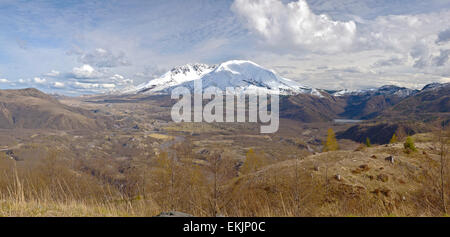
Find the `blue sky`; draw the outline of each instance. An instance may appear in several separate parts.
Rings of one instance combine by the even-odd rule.
[[[450,52],[450,0],[419,1],[415,0],[328,0],[297,0],[293,1],[269,0],[216,0],[88,1],[24,1],[0,0],[0,88],[14,88],[35,87],[45,91],[73,95],[105,92],[135,85],[152,79],[173,67],[188,63],[200,63],[215,64],[232,59],[247,59],[274,70],[283,76],[310,86],[331,89],[357,89],[392,84],[417,88],[431,82],[450,82],[450,69],[448,60]]]

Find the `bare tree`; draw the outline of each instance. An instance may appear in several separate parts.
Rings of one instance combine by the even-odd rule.
[[[450,135],[450,129],[443,124],[442,123],[437,131],[437,142],[439,158],[439,167],[440,197],[442,205],[442,209],[444,213],[447,213],[446,196],[446,172],[448,167],[447,166],[447,156],[449,151]]]
[[[299,158],[300,157],[296,156],[295,163],[294,172],[295,170],[294,179],[294,190],[295,208],[295,215],[298,216],[299,216],[300,208],[300,198],[299,179],[299,175],[298,164]]]
[[[148,194],[147,185],[148,187],[147,181],[149,177],[148,176],[148,171],[150,167],[150,165],[151,159],[154,155],[153,151],[147,150],[143,155],[138,157],[138,159],[134,161],[138,168],[140,175],[140,181],[138,186],[140,186],[139,191],[138,191],[144,200],[147,200],[147,192]]]
[[[207,157],[208,163],[208,168],[211,174],[210,197],[210,208],[212,216],[217,216],[222,208],[226,206],[231,200],[232,194],[228,192],[228,198],[224,198],[222,187],[226,182],[232,175],[231,168],[232,170],[231,161],[221,152],[216,152]]]
[[[171,210],[174,210],[176,205],[175,203],[176,199],[175,189],[176,187],[175,180],[176,182],[176,176],[178,165],[175,158],[176,158],[174,152],[170,152],[162,151],[157,157],[157,164],[159,169],[156,173],[156,181],[158,185],[162,195],[162,201],[167,202],[168,200],[168,205]]]

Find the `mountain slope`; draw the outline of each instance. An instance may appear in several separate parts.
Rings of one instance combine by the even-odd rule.
[[[300,94],[292,96],[286,97],[281,98],[280,103],[280,116],[282,117],[304,122],[322,122],[331,121],[339,116],[337,115],[345,111],[345,101],[339,98],[333,96],[327,93],[322,91],[321,93],[321,97],[314,96],[307,94]]]
[[[450,83],[444,84],[433,83],[426,86],[421,90],[413,93],[397,102],[391,100],[392,105],[384,109],[379,111],[379,116],[373,119],[375,123],[369,124],[362,124],[353,126],[343,132],[337,134],[337,137],[343,139],[350,139],[359,142],[364,142],[367,137],[374,143],[383,144],[388,143],[394,132],[399,138],[418,133],[429,132],[431,129],[429,123],[437,122],[446,124],[450,119]]]
[[[204,75],[212,71],[216,67],[215,65],[211,66],[204,64],[187,64],[187,65],[176,67],[162,75],[161,77],[139,85],[133,88],[123,91],[124,94],[129,94],[146,93],[148,94],[158,92],[163,92],[171,87],[176,86],[188,81],[195,80],[200,78]]]
[[[403,100],[395,105],[391,108],[384,111],[380,117],[380,118],[385,120],[395,118],[426,120],[434,118],[432,117],[450,118],[450,83],[442,84],[434,83],[426,86],[419,92]]]
[[[358,92],[353,92],[339,95],[337,99],[345,100],[346,105],[343,113],[339,114],[339,116],[347,118],[358,119],[370,119],[374,118],[379,115],[383,111],[398,103],[404,99],[417,93],[419,91],[401,87],[391,85],[387,85],[376,89],[367,90]]]
[[[417,91],[405,88],[388,85],[375,89],[360,91],[341,91],[330,94],[325,91],[317,90],[321,95],[319,98],[308,94],[297,94],[281,100],[281,116],[285,118],[289,118],[305,122],[330,121],[337,118],[356,119],[373,119],[385,110],[398,103],[409,96],[414,95]]]
[[[61,130],[84,129],[98,129],[107,127],[110,122],[108,119],[95,115],[89,111],[64,105],[59,102],[54,98],[36,89],[30,88],[29,89],[11,90],[0,90],[0,128],[5,129],[15,128],[36,129],[56,129]]]
[[[203,89],[210,87],[215,87],[223,91],[227,88],[239,89],[246,92],[253,92],[257,90],[261,90],[272,94],[276,93],[285,94],[294,94],[312,92],[312,89],[303,86],[296,82],[279,76],[272,71],[264,68],[250,61],[232,60],[233,61],[228,61],[221,64],[211,72],[196,80],[197,81],[201,80]],[[189,81],[180,85],[194,90],[194,81]]]
[[[305,122],[324,121],[331,121],[335,119],[351,119],[366,120],[380,118],[396,119],[402,116],[408,118],[407,114],[412,114],[416,115],[426,113],[445,113],[449,111],[450,104],[449,91],[441,84],[429,84],[420,91],[392,85],[388,85],[373,89],[354,91],[345,90],[339,91],[328,91],[305,87],[294,81],[281,77],[271,70],[266,69],[251,61],[237,60],[231,60],[218,65],[210,66],[203,64],[190,64],[174,68],[160,77],[124,92],[131,95],[144,95],[167,94],[177,87],[182,86],[194,91],[194,84],[201,82],[201,90],[211,87],[224,91],[229,87],[241,92],[252,93],[256,91],[264,91],[271,94],[278,93],[283,96],[280,100],[280,116]]]
[[[366,142],[366,139],[369,138],[372,144],[386,144],[390,142],[390,140],[395,133],[398,139],[403,139],[407,136],[410,136],[419,133],[429,132],[429,128],[425,124],[416,122],[401,122],[393,121],[389,123],[362,124],[355,125],[342,132],[338,132],[335,136],[339,139],[349,139],[357,142],[362,143]]]
[[[232,60],[223,63],[217,66],[210,66],[203,64],[188,65],[177,67],[166,73],[159,78],[152,80],[147,83],[142,84],[130,90],[124,91],[125,94],[141,94],[164,93],[168,93],[178,86],[182,86],[194,91],[194,82],[202,82],[202,89],[210,87],[215,87],[223,91],[227,88],[232,88],[251,93],[257,90],[261,90],[271,94],[278,93],[287,95],[288,94],[309,93],[318,96],[322,96],[317,90],[305,87],[294,81],[281,77],[274,72],[264,68],[250,61],[236,60]]]

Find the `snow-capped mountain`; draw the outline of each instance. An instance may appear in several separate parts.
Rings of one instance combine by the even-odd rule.
[[[449,87],[450,85],[450,83],[432,83],[425,85],[422,89],[421,91],[432,90],[434,90],[445,87]]]
[[[375,95],[394,95],[403,98],[407,97],[419,91],[403,87],[399,87],[394,85],[386,85],[381,87],[373,89],[359,90],[350,90],[346,89],[338,91],[332,94],[334,96],[340,96],[357,95],[361,96],[362,95],[374,96]]]
[[[212,71],[216,68],[216,65],[196,64],[188,64],[176,67],[167,72],[160,77],[134,87],[128,88],[122,92],[126,94],[149,93],[164,92],[169,88],[177,86],[185,82],[195,80],[200,78],[204,75]]]
[[[251,93],[258,90],[262,90],[272,94],[276,93],[285,94],[290,94],[309,93],[316,96],[321,96],[321,93],[315,89],[306,87],[292,80],[281,77],[271,70],[266,69],[251,61],[237,60],[233,60],[212,66],[201,64],[188,65],[177,67],[166,73],[161,77],[135,87],[135,88],[126,91],[125,93],[144,93],[148,94],[155,93],[167,93],[179,86],[182,86],[194,90],[194,82],[202,82],[202,89],[210,87],[214,87],[224,91],[228,88],[238,89],[242,92]]]
[[[303,86],[296,82],[279,76],[271,70],[266,69],[251,61],[235,60],[228,61],[221,64],[211,72],[205,75],[201,78],[196,80],[201,80],[203,89],[210,87],[215,87],[223,91],[227,88],[233,88],[250,93],[258,90],[262,90],[272,94],[276,93],[285,94],[294,94],[312,92],[312,89]],[[193,89],[195,80],[186,82],[180,85],[188,88]]]

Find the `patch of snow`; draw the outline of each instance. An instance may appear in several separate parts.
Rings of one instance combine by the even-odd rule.
[[[250,61],[240,60],[232,60],[223,63],[217,66],[211,66],[204,64],[190,64],[183,66],[177,67],[166,73],[159,78],[150,81],[142,84],[130,90],[125,91],[124,93],[149,93],[162,92],[167,93],[179,86],[187,87],[193,91],[195,81],[201,80],[203,89],[210,87],[215,87],[223,92],[228,88],[233,88],[242,92],[249,93],[254,93],[257,91],[263,91],[272,94],[278,93],[284,95],[290,94],[307,93],[318,96],[322,96],[320,92],[314,89],[308,88],[292,80],[281,77],[271,70],[266,69],[255,63]]]

